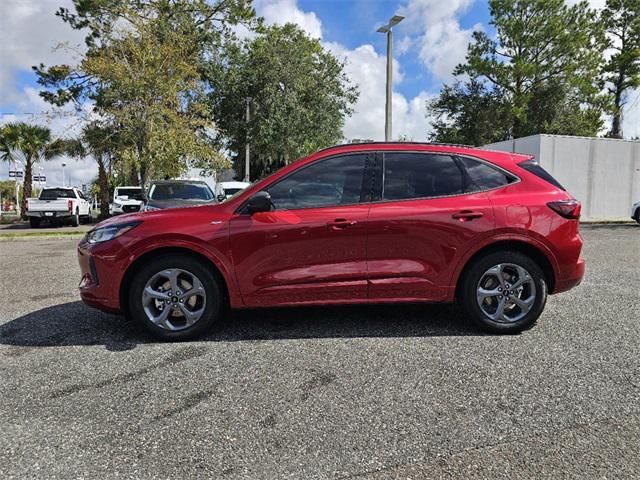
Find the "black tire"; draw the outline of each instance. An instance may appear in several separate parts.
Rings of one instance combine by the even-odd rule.
[[[77,208],[75,213],[71,218],[71,225],[74,227],[78,227],[80,224],[80,218],[79,211]]]
[[[41,219],[37,217],[29,217],[29,221],[31,228],[36,228],[40,227],[41,223]]]
[[[635,215],[635,220],[639,225],[640,223],[640,208],[636,210]]]
[[[202,335],[221,319],[226,303],[224,295],[224,290],[216,276],[211,270],[200,261],[188,255],[169,255],[153,259],[141,267],[132,280],[130,285],[128,299],[127,317],[134,321],[158,338],[170,341],[181,341],[196,338]],[[160,271],[175,268],[187,271],[196,276],[200,281],[206,292],[206,300],[202,316],[191,326],[181,330],[173,331],[165,329],[155,324],[148,318],[143,305],[143,291],[148,281]]]
[[[483,330],[494,333],[509,334],[518,333],[533,326],[543,311],[546,302],[548,291],[544,273],[538,264],[528,256],[519,251],[506,251],[490,253],[474,261],[465,271],[461,280],[458,299],[466,315],[472,322]],[[521,318],[514,321],[493,321],[486,312],[480,307],[477,295],[480,282],[487,271],[498,264],[513,264],[523,267],[531,276],[535,289],[535,296],[529,312]],[[517,308],[514,312],[520,312]]]

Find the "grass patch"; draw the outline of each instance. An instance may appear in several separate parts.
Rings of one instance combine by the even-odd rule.
[[[84,231],[76,232],[78,231],[62,231],[60,232],[4,232],[0,233],[0,239],[15,239],[33,237],[76,237],[81,238],[87,233]]]

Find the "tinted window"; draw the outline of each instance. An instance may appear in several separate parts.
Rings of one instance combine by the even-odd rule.
[[[162,183],[160,184],[154,184],[151,188],[149,197],[153,200],[161,200],[182,199],[189,200],[193,199],[198,200],[211,200],[213,195],[209,187],[203,184],[173,183]]]
[[[563,190],[566,190],[555,178],[542,167],[533,160],[529,160],[518,164],[519,166],[542,179],[551,184]]]
[[[41,193],[39,198],[43,200],[54,200],[58,198],[76,198],[75,192],[71,189],[44,189]]]
[[[347,155],[335,157],[312,164],[293,173],[281,181],[267,189],[276,209],[296,209],[360,203],[366,155]]]
[[[499,187],[511,183],[512,177],[497,169],[479,161],[464,157],[459,157],[460,160],[464,166],[467,176],[466,192],[487,190]]]
[[[414,153],[386,153],[384,157],[384,173],[383,198],[387,200],[398,200],[416,198],[425,198],[459,194],[464,192],[463,173],[452,157],[444,155],[438,155]]]

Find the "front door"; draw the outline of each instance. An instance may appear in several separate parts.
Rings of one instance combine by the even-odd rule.
[[[231,248],[237,279],[246,306],[258,306],[367,301],[367,278],[366,255],[368,203],[369,188],[363,188],[368,154],[349,154],[336,156],[314,162],[295,171],[266,188],[272,197],[273,211],[252,214],[237,214],[230,222]]]

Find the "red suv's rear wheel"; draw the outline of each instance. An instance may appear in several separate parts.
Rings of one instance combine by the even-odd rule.
[[[465,311],[472,321],[483,329],[497,333],[516,333],[531,327],[543,311],[547,295],[547,285],[541,268],[529,257],[519,252],[507,251],[491,253],[475,261],[466,271],[461,283],[460,300]]]

